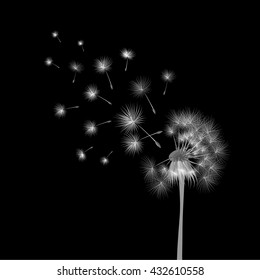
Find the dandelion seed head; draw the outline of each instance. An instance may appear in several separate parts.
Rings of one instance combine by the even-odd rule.
[[[74,61],[70,63],[70,68],[73,72],[77,72],[79,73],[84,69],[83,65]]]
[[[95,100],[97,97],[99,93],[99,91],[96,85],[91,85],[87,87],[85,92],[84,93],[85,97],[90,101]]]
[[[65,106],[61,104],[57,104],[54,108],[55,114],[57,117],[64,117],[66,114],[66,110]]]
[[[132,59],[135,57],[135,54],[133,50],[128,49],[124,49],[121,51],[121,55],[123,58],[131,60]]]
[[[83,150],[79,149],[78,149],[76,153],[79,161],[84,161],[86,159],[86,155]]]
[[[78,42],[78,46],[83,46],[84,45],[84,41],[83,40],[79,40]]]
[[[162,79],[167,82],[170,82],[174,80],[175,79],[175,75],[174,72],[166,70],[165,69],[162,73]]]
[[[141,141],[139,135],[135,134],[131,134],[129,133],[125,135],[122,141],[122,144],[125,149],[125,152],[128,154],[135,155],[133,154],[140,153],[142,150],[143,146]]]
[[[158,198],[162,198],[168,195],[171,186],[168,182],[164,177],[157,177],[153,179],[155,180],[149,181],[149,187],[152,194],[156,194]]]
[[[109,163],[109,159],[106,157],[101,157],[100,162],[102,163],[100,164],[107,165]]]
[[[150,87],[151,83],[149,79],[145,77],[139,77],[135,80],[137,81],[133,81],[130,83],[132,92],[133,95],[138,97],[142,96],[146,94],[150,91]]]
[[[53,59],[51,57],[47,57],[49,58],[46,58],[45,63],[47,66],[51,66],[53,62]]]
[[[84,126],[85,130],[85,132],[86,134],[91,136],[96,134],[97,132],[97,127],[95,123],[96,122],[91,121],[87,121]]]
[[[112,60],[108,57],[102,57],[104,58],[96,59],[95,62],[94,66],[96,70],[96,72],[101,73],[107,72],[107,71],[111,70]]]
[[[140,107],[137,105],[130,105],[122,108],[121,113],[116,116],[117,120],[117,126],[123,128],[121,129],[126,131],[128,131],[127,132],[136,130],[138,126],[144,122],[144,119],[141,107]]]
[[[52,35],[54,38],[58,37],[59,34],[58,31],[54,31],[53,30]]]
[[[158,177],[161,181],[163,175],[168,184],[173,185],[184,179],[188,182],[188,185],[193,185],[195,184],[200,187],[211,188],[217,181],[223,167],[223,161],[227,153],[226,151],[227,147],[220,136],[220,133],[213,120],[210,120],[203,117],[197,112],[193,112],[186,110],[177,113],[173,112],[170,116],[169,123],[166,127],[166,134],[173,138],[173,146],[175,147],[169,156],[170,166],[155,166],[155,170],[152,171],[154,176],[150,176],[151,178]]]

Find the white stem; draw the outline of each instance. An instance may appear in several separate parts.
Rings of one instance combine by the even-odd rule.
[[[178,236],[177,253],[177,260],[181,260],[183,259],[182,255],[183,247],[183,217],[184,199],[184,177],[182,176],[180,176],[179,181],[179,187],[180,201],[180,205],[179,222]]]
[[[75,109],[80,107],[78,106],[74,106],[72,107],[65,108],[68,110],[69,109]]]
[[[59,66],[53,63],[52,63],[55,67],[60,68]]]
[[[125,71],[127,71],[128,63],[128,59],[127,57],[126,62]]]
[[[113,90],[113,88],[110,78],[108,74],[108,72],[106,72],[107,77],[109,81],[111,90]]]
[[[170,159],[165,159],[167,160],[164,160],[155,165],[156,166],[157,166],[167,161],[170,161]]]
[[[139,126],[147,135],[149,137],[153,140],[157,147],[161,148],[161,147],[160,143],[155,140],[150,134],[139,125]]]
[[[81,46],[83,51],[84,53],[84,48],[85,47]]]
[[[57,35],[58,42],[59,41],[61,44],[61,41]]]
[[[104,124],[111,123],[111,120],[108,121],[106,121],[98,124],[95,126],[99,126]]]
[[[93,149],[93,146],[92,146],[86,150],[84,151],[86,152],[90,150],[91,149]]]
[[[113,152],[112,150],[107,156],[107,159]]]
[[[166,93],[168,82],[166,82],[165,88],[163,94],[164,96]]]
[[[151,107],[154,114],[156,114],[156,112],[151,102],[146,94],[145,95],[145,96],[147,99]]]
[[[75,81],[76,76],[77,72],[75,72],[74,75],[72,83],[76,82]]]
[[[148,136],[148,135],[140,139],[140,141],[149,137],[150,136],[156,135],[161,133],[164,131],[158,131],[154,133],[153,133]]]
[[[106,99],[100,96],[97,96],[109,104],[112,105],[112,103]]]

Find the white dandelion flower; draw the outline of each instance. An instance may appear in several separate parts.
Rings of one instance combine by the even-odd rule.
[[[108,73],[111,69],[112,61],[110,58],[106,57],[101,57],[103,58],[97,59],[96,58],[95,62],[94,66],[96,70],[96,72],[101,73],[101,74],[106,73],[110,86],[111,90],[113,90],[113,86],[110,78]]]
[[[200,189],[208,189],[218,182],[217,181],[223,167],[223,163],[222,161],[225,156],[227,150],[227,146],[219,135],[219,130],[217,130],[214,122],[203,117],[197,112],[193,112],[188,110],[170,114],[170,122],[166,129],[168,129],[167,134],[173,137],[174,150],[170,154],[168,158],[156,165],[153,162],[153,172],[150,177],[153,185],[161,188],[165,191],[168,191],[168,186],[179,185],[180,203],[180,214],[178,238],[177,259],[182,259],[183,214],[184,196],[184,189],[185,181],[188,185],[192,185],[196,184]],[[163,188],[163,183],[167,184],[167,187]],[[167,162],[166,166],[161,164]]]
[[[133,96],[138,97],[143,97],[145,96],[154,114],[156,114],[156,112],[150,100],[147,95],[150,91],[150,87],[151,83],[149,79],[145,77],[140,77],[135,80],[137,81],[133,81],[130,83],[131,89]]]
[[[52,58],[51,57],[47,57],[45,61],[45,65],[50,66],[52,65],[56,67],[57,68],[61,68],[56,64],[54,63]]]
[[[89,147],[89,148],[85,150],[79,149],[76,151],[76,155],[77,155],[79,161],[84,161],[86,158],[86,154],[89,150],[93,149],[93,146]]]
[[[84,93],[85,96],[87,100],[92,101],[97,99],[98,98],[99,98],[104,101],[110,105],[112,105],[112,103],[106,99],[99,95],[99,91],[96,85],[91,85],[87,87],[85,92]]]
[[[60,117],[60,118],[65,116],[66,115],[66,111],[72,109],[78,109],[79,107],[80,106],[65,107],[65,106],[61,104],[57,104],[54,108],[55,114],[55,116]]]
[[[60,40],[58,31],[54,31],[53,30],[52,35],[53,38],[57,38],[57,39],[61,44],[61,40]]]
[[[135,56],[135,52],[133,50],[127,49],[123,49],[121,52],[121,57],[125,59],[126,61],[125,71],[127,71],[128,65],[128,61],[133,59]]]
[[[96,134],[98,129],[98,125],[99,126],[110,123],[113,121],[109,120],[101,123],[96,124],[94,121],[86,121],[85,125],[84,123],[85,134],[91,136]]]
[[[83,52],[84,52],[84,41],[83,40],[79,40],[77,43],[79,47],[80,46]]]
[[[100,158],[100,161],[102,165],[107,165],[109,162],[109,156],[114,152],[112,151],[106,156],[104,156]]]
[[[76,78],[76,74],[82,72],[84,69],[83,65],[80,63],[78,63],[74,61],[72,62],[71,62],[69,66],[70,66],[70,69],[74,72],[74,76],[72,82],[73,83],[74,83]]]
[[[165,80],[165,86],[163,94],[164,95],[166,94],[166,90],[167,90],[168,83],[172,82],[175,78],[176,77],[174,72],[166,70],[165,69],[162,73],[162,78],[164,82]]]

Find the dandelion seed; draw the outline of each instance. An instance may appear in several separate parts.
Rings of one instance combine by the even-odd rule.
[[[219,136],[219,132],[213,122],[206,119],[197,112],[191,112],[190,110],[186,110],[177,113],[173,112],[170,116],[170,122],[167,128],[167,134],[172,136],[174,141],[174,149],[170,154],[168,158],[156,165],[153,165],[153,173],[151,177],[155,188],[162,188],[165,192],[168,188],[163,188],[163,184],[167,184],[171,186],[178,184],[179,186],[180,204],[180,213],[178,239],[177,254],[177,259],[182,259],[183,216],[184,194],[184,188],[185,182],[189,185],[196,184],[201,189],[210,189],[214,183],[215,185],[223,167],[222,160],[224,156],[226,147]],[[161,164],[167,161],[166,165]]]
[[[100,164],[107,165],[109,162],[109,157],[113,152],[112,150],[107,156],[101,157],[100,162],[102,163]]]
[[[57,31],[53,31],[55,32],[52,32],[52,36],[53,38],[57,38],[57,39],[61,44],[61,41],[59,37],[59,33]]]
[[[127,132],[133,131],[137,129],[139,125],[143,123],[144,122],[144,118],[142,110],[138,105],[130,105],[122,108],[122,113],[117,115],[116,117],[117,119],[117,126],[120,127]]]
[[[84,69],[83,65],[74,61],[70,63],[70,69],[74,72],[74,76],[72,82],[73,83],[74,83],[76,78],[76,74],[79,73],[84,70]]]
[[[78,109],[79,107],[80,106],[65,107],[65,106],[61,104],[57,104],[54,108],[55,114],[55,116],[60,117],[60,118],[65,116],[66,115],[66,111],[72,109]]]
[[[124,147],[127,154],[131,154],[133,155],[142,151],[143,147],[142,140],[143,140],[150,137],[154,135],[157,135],[163,132],[164,131],[157,131],[157,132],[150,134],[141,138],[140,138],[138,134],[135,134],[127,133],[124,137],[122,141],[123,147]]]
[[[111,90],[113,90],[113,86],[108,73],[111,69],[112,61],[111,59],[107,57],[102,57],[104,58],[96,59],[95,62],[94,66],[96,70],[96,72],[101,73],[101,74],[106,73],[110,86]]]
[[[79,161],[84,161],[86,158],[86,154],[89,150],[93,149],[93,146],[92,146],[86,150],[78,149],[76,152],[77,156]]]
[[[87,87],[85,92],[84,93],[85,96],[87,100],[92,101],[98,98],[99,98],[104,101],[108,103],[110,105],[112,105],[112,103],[106,99],[102,97],[99,95],[99,91],[96,85],[91,85]]]
[[[165,82],[165,88],[163,94],[164,95],[166,94],[166,90],[167,90],[168,83],[172,82],[175,78],[176,77],[174,73],[174,72],[166,70],[162,72],[162,78]]]
[[[79,44],[77,45],[81,47],[83,52],[84,52],[84,41],[83,40],[79,40],[77,43]]]
[[[141,97],[145,96],[154,114],[156,114],[156,112],[150,100],[147,95],[150,91],[150,87],[151,83],[149,79],[144,77],[140,77],[135,80],[137,81],[132,81],[130,85],[131,85],[132,94],[136,97]]]
[[[133,59],[135,56],[135,55],[134,51],[133,51],[129,49],[124,49],[121,51],[121,55],[125,60],[126,58],[126,62],[125,71],[127,71],[128,65],[128,61]]]
[[[109,120],[98,124],[97,124],[93,121],[87,121],[84,126],[85,130],[85,134],[89,135],[90,136],[95,135],[97,133],[98,127],[99,126],[110,123],[113,121]]]
[[[48,67],[49,66],[53,65],[58,68],[61,68],[59,66],[54,63],[53,64],[53,59],[51,57],[47,57],[49,58],[46,58],[45,63]]]
[[[140,125],[144,122],[144,118],[142,114],[142,109],[138,106],[131,105],[122,108],[122,113],[117,115],[117,125],[127,132],[135,131],[139,128],[149,137],[150,137],[159,148],[161,148],[161,146],[158,141],[157,141]]]

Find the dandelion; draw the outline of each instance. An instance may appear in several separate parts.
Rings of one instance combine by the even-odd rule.
[[[123,49],[121,52],[121,57],[127,60],[126,61],[125,71],[127,71],[128,65],[128,61],[133,59],[135,56],[135,55],[134,51],[133,51],[129,49]]]
[[[114,152],[112,151],[106,156],[104,156],[100,158],[100,161],[102,165],[107,165],[109,162],[109,156]]]
[[[165,80],[165,88],[163,94],[164,95],[166,94],[166,90],[167,90],[168,83],[172,82],[175,78],[176,77],[174,73],[174,72],[166,70],[162,72],[162,78],[164,82]]]
[[[96,85],[91,85],[87,87],[85,92],[84,93],[85,96],[87,100],[92,101],[97,99],[98,98],[99,98],[104,101],[108,103],[110,105],[112,105],[112,103],[106,99],[102,97],[99,95],[99,91]]]
[[[197,112],[192,112],[188,110],[170,114],[168,129],[172,129],[166,133],[173,138],[174,145],[174,149],[170,154],[168,158],[157,164],[154,163],[149,169],[149,162],[145,164],[145,177],[149,179],[153,185],[155,190],[162,194],[170,188],[168,187],[178,184],[179,188],[180,202],[179,225],[178,236],[177,259],[182,259],[183,221],[184,189],[185,182],[189,185],[196,185],[201,189],[208,189],[218,182],[217,180],[223,167],[222,161],[227,153],[226,152],[227,147],[219,135],[220,134],[213,122],[204,118]],[[168,164],[161,165],[166,162]]]
[[[97,124],[93,121],[87,121],[84,126],[85,130],[85,134],[89,135],[90,136],[95,135],[97,133],[98,127],[99,126],[110,123],[113,121],[109,120],[98,124]]]
[[[58,68],[61,68],[59,66],[54,63],[53,64],[53,59],[51,57],[47,57],[49,58],[46,58],[45,63],[45,65],[49,66],[53,65]]]
[[[53,33],[52,31],[52,36],[53,38],[57,38],[57,39],[61,44],[61,40],[60,40],[58,31],[54,31]]]
[[[89,148],[85,150],[79,149],[76,151],[77,156],[79,161],[84,161],[86,158],[86,154],[89,150],[93,149],[93,146],[89,147]]]
[[[137,130],[139,128],[149,137],[150,137],[159,148],[161,148],[161,147],[160,143],[155,140],[141,125],[144,121],[144,117],[143,116],[141,107],[132,105],[130,105],[122,108],[122,113],[121,113],[116,116],[117,120],[117,126],[122,128],[123,131],[129,132]]]
[[[108,73],[111,69],[112,61],[111,59],[107,57],[102,57],[104,58],[96,59],[96,60],[94,65],[96,69],[97,72],[102,74],[105,73],[106,73],[110,86],[111,90],[113,90],[113,87]]]
[[[70,69],[74,72],[74,76],[72,82],[73,83],[74,83],[76,78],[76,74],[81,72],[84,68],[83,65],[74,61],[70,63]]]
[[[61,104],[57,104],[54,108],[55,114],[55,116],[60,117],[60,118],[65,116],[66,115],[66,111],[72,109],[78,109],[79,107],[80,106],[66,107],[65,106]]]
[[[84,41],[83,40],[79,40],[77,43],[79,44],[77,45],[81,47],[83,52],[84,52]]]
[[[127,154],[131,154],[133,155],[142,151],[143,147],[143,145],[142,140],[143,140],[152,136],[155,135],[162,133],[164,131],[158,131],[154,133],[153,133],[141,138],[140,137],[138,134],[127,133],[124,137],[122,141],[122,144],[125,149],[125,151]]]
[[[154,114],[156,114],[156,112],[150,100],[147,95],[150,91],[150,84],[151,84],[149,79],[144,77],[140,77],[135,80],[137,81],[133,81],[131,82],[131,86],[132,94],[136,97],[141,97],[145,96],[148,102],[149,103]]]

